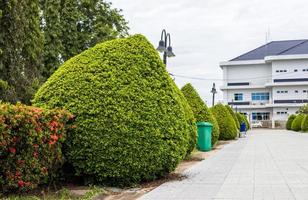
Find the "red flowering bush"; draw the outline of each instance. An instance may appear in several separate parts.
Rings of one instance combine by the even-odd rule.
[[[0,189],[2,192],[15,191],[27,191],[35,188],[40,184],[46,183],[55,177],[63,162],[63,158],[61,148],[66,136],[66,133],[71,127],[70,123],[73,117],[68,111],[62,110],[50,110],[27,106],[20,104],[15,105],[7,104],[0,104]]]

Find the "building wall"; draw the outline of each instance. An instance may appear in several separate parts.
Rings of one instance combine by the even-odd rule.
[[[270,81],[271,81],[271,74],[272,70],[270,64],[260,64],[256,65],[242,65],[227,67],[223,67],[225,83],[225,86],[227,86],[227,83],[245,82],[249,82],[251,86],[252,85],[266,85],[264,84]]]
[[[307,86],[303,85],[299,86],[277,86],[273,87],[273,100],[281,100],[304,99],[308,99],[308,84]],[[307,77],[308,79],[308,76]]]
[[[284,78],[282,79],[293,78],[308,78],[308,60],[283,60],[281,61],[273,61],[272,64],[272,69],[273,79],[277,79]]]

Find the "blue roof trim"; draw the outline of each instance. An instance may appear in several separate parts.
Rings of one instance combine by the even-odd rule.
[[[306,39],[304,40],[293,40],[277,41],[273,41],[257,48],[244,54],[237,57],[229,61],[233,61],[254,60],[263,60],[265,56],[285,55],[304,54],[308,54],[308,40]]]

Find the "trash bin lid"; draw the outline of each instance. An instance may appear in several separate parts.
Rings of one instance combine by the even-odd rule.
[[[197,126],[211,127],[213,126],[211,123],[207,122],[197,122]]]

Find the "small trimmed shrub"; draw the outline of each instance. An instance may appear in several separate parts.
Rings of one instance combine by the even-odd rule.
[[[229,105],[225,105],[225,106],[233,118],[235,122],[236,126],[239,131],[240,128],[240,123],[236,116],[236,114],[233,110]]]
[[[184,86],[183,86],[181,90],[185,97],[186,97],[187,101],[191,108],[194,114],[194,116],[197,122],[204,121],[209,122],[213,125],[212,136],[212,145],[214,146],[218,140],[219,136],[219,127],[217,122],[215,118],[210,110],[201,98],[197,92],[190,83],[189,83]]]
[[[298,114],[295,119],[294,119],[292,123],[291,128],[293,131],[300,131],[301,129],[301,125],[305,115],[301,114]]]
[[[63,162],[63,158],[61,148],[66,136],[66,132],[71,128],[69,123],[73,116],[65,110],[48,110],[27,106],[20,104],[15,105],[5,104],[0,104],[0,178],[0,191],[3,193],[17,191],[27,191],[35,188],[40,184],[47,183],[57,176],[58,170],[61,166]]]
[[[221,104],[216,104],[215,106],[211,108],[218,123],[220,132],[219,139],[222,140],[229,140],[234,139],[237,137],[238,131],[235,122],[233,118],[225,106]]]
[[[305,115],[305,116],[302,121],[301,126],[301,131],[306,132],[308,132],[308,115]]]
[[[244,123],[245,123],[246,127],[246,131],[249,130],[250,127],[249,126],[248,120],[247,120],[246,116],[240,113],[235,113],[236,116],[238,121],[239,121],[239,124]]]
[[[288,130],[292,130],[292,128],[291,128],[293,120],[296,118],[296,115],[293,114],[289,116],[286,124],[286,129]]]
[[[87,181],[113,185],[130,185],[145,180],[152,180],[174,170],[177,165],[191,150],[192,141],[196,140],[196,130],[194,117],[183,95],[169,75],[158,53],[146,38],[141,35],[137,35],[126,38],[116,39],[99,44],[66,61],[47,81],[36,94],[33,103],[37,106],[49,108],[63,107],[75,115],[77,127],[68,140],[67,159],[76,171],[76,175],[84,177]]]
[[[250,128],[250,124],[248,119],[247,116],[246,117],[243,113],[241,116],[242,116],[242,119],[245,123],[248,131]]]

